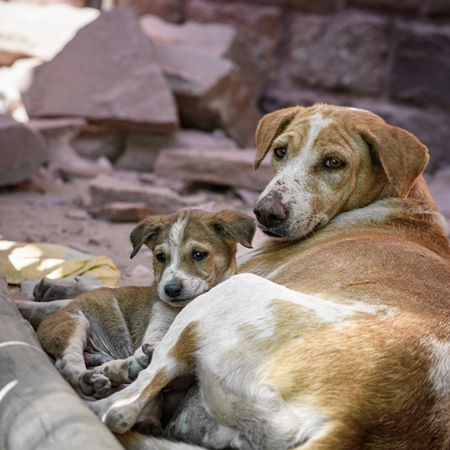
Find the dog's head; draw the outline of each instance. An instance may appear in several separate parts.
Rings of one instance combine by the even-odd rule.
[[[132,259],[144,244],[152,250],[154,258],[154,269],[158,292],[161,300],[176,306],[184,306],[195,297],[209,290],[217,284],[234,274],[236,270],[235,256],[238,242],[247,248],[251,248],[251,242],[256,230],[255,220],[238,211],[226,210],[216,213],[211,213],[195,209],[191,209],[169,215],[148,217],[139,223],[131,233],[130,238],[133,246]]]
[[[299,238],[326,225],[337,214],[366,206],[378,199],[392,197],[407,198],[428,160],[427,148],[407,131],[387,124],[377,115],[364,110],[320,104],[308,108],[298,107],[286,108],[264,116],[259,123],[256,133],[257,153],[255,163],[256,170],[268,152],[272,152],[272,163],[275,175],[260,197],[254,211],[263,231],[270,236],[291,239]]]

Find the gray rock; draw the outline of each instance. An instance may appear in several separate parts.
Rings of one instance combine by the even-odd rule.
[[[18,122],[9,116],[5,115],[0,115],[0,186],[11,185],[24,181],[32,177],[39,169],[44,162],[48,161],[50,154],[48,147],[46,147],[45,142],[41,135],[28,126]]]
[[[141,29],[135,13],[130,8],[120,7],[107,12],[78,32],[74,39],[52,60],[36,68],[31,85],[23,95],[23,101],[30,117],[65,117],[70,116],[85,117],[91,122],[105,126],[114,126],[129,129],[137,129],[168,133],[177,127],[177,113],[172,93],[155,60],[155,54],[151,42]]]
[[[221,148],[225,149],[238,147],[235,142],[220,133],[210,133],[198,130],[190,129],[181,129],[169,135],[142,133],[131,133],[126,140],[125,152],[121,155],[115,163],[115,168],[130,170],[136,170],[141,172],[154,171],[154,163],[161,149],[166,148]]]
[[[222,129],[242,146],[252,145],[255,130],[261,115],[253,104],[249,91],[237,68],[231,61],[213,56],[195,49],[167,44],[155,43],[158,61],[175,95],[177,101],[181,122],[186,127],[192,127],[205,130]]]
[[[366,14],[346,12],[330,16],[319,16],[300,14],[295,16],[292,29],[293,33],[291,48],[290,63],[291,73],[295,80],[308,86],[325,88],[335,90],[343,90],[363,94],[376,94],[381,92],[384,81],[384,65],[387,55],[387,20]]]
[[[258,191],[262,191],[273,177],[273,172],[269,158],[263,162],[256,172],[253,168],[253,161],[256,153],[256,149],[234,149],[224,150],[223,149],[165,149],[160,152],[155,164],[155,173],[160,176],[165,176],[188,181],[203,182],[236,187],[248,188]]]

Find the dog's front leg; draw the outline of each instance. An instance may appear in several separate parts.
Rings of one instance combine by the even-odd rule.
[[[150,366],[139,374],[136,380],[124,389],[105,399],[94,402],[88,402],[89,406],[111,430],[117,433],[123,433],[129,430],[137,420],[143,409],[149,402],[153,401],[166,385],[176,378],[183,375],[192,374],[195,364],[195,352],[197,348],[197,334],[194,324],[181,321],[171,327],[159,345],[155,349]]]

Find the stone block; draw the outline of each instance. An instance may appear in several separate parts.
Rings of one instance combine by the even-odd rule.
[[[156,214],[169,214],[185,207],[193,206],[204,201],[203,196],[182,196],[168,188],[156,186],[151,186],[136,182],[124,180],[117,177],[105,175],[100,175],[89,183],[89,188],[91,199],[91,207],[95,207],[117,202],[138,203],[144,203],[154,210]]]
[[[207,53],[217,58],[227,58],[233,60],[233,52],[236,48],[236,39],[237,37],[235,28],[229,25],[216,23],[200,23],[188,21],[181,24],[173,24],[153,15],[146,15],[140,18],[140,23],[143,30],[153,41],[168,44],[191,48]]]
[[[161,71],[155,60],[155,54],[151,42],[141,29],[136,15],[130,8],[119,7],[103,14],[96,20],[80,30],[72,41],[52,60],[36,68],[31,85],[23,95],[23,101],[30,117],[65,117],[70,116],[85,117],[92,123],[118,128],[133,129],[161,132],[170,132],[176,128],[178,118],[173,96]]]
[[[228,56],[238,65],[246,78],[250,81],[253,97],[257,98],[265,84],[276,77],[279,60],[279,48],[282,37],[282,9],[278,6],[265,6],[243,2],[224,2],[201,0],[189,0],[186,4],[186,18],[191,21],[202,22],[211,22],[229,24],[235,27],[238,32],[237,39],[237,45],[233,54]]]
[[[231,149],[227,150],[213,149],[164,149],[159,154],[155,164],[155,174],[162,176],[169,176],[178,179],[195,182],[203,182],[227,186],[247,188],[262,191],[273,177],[273,173],[269,157],[265,160],[256,172],[253,168],[253,162],[256,153],[256,149]]]
[[[183,21],[183,9],[182,2],[179,0],[117,0],[117,5],[128,6],[134,8],[140,16],[150,14],[159,16],[168,21],[177,23]]]
[[[49,157],[49,151],[42,136],[36,131],[24,124],[18,122],[9,116],[5,115],[0,115],[0,186],[11,185],[27,180],[33,176],[39,169],[44,162],[48,161]]]
[[[158,62],[166,77],[177,101],[181,124],[187,128],[191,127],[209,131],[217,128],[222,129],[241,146],[252,145],[255,130],[261,115],[253,104],[247,85],[232,62],[223,58],[218,58],[192,48],[183,47],[162,43],[155,43]]]
[[[426,13],[430,15],[450,14],[450,2],[447,0],[430,0],[427,2]]]
[[[31,57],[37,57],[43,60],[50,60],[73,38],[77,31],[99,17],[99,11],[91,8],[79,8],[70,5],[53,3],[45,5],[33,4],[22,2],[0,2],[0,53],[18,54]]]
[[[384,65],[386,61],[388,27],[385,19],[366,14],[345,12],[329,16],[320,16],[297,14],[293,20],[290,59],[290,72],[295,81],[308,86],[369,95],[377,94],[381,92],[384,82]]]
[[[403,11],[414,12],[419,12],[419,2],[416,0],[349,0],[349,5],[354,5],[366,7],[371,7],[379,9],[387,9]]]
[[[287,4],[292,7],[298,10],[303,12],[314,13],[330,13],[335,11],[337,7],[337,0],[287,0]]]
[[[393,63],[390,91],[392,98],[396,100],[415,103],[420,105],[427,104],[438,104],[450,109],[450,92],[449,88],[450,72],[450,26],[435,26],[418,24],[404,23],[398,26],[396,32],[397,47]]]
[[[90,208],[89,211],[92,217],[106,220],[113,222],[138,222],[142,220],[147,216],[155,214],[155,209],[144,203],[126,203],[116,202],[114,203],[110,203],[97,207]]]
[[[218,133],[208,133],[203,131],[191,129],[181,129],[169,135],[142,133],[133,133],[128,136],[126,143],[125,151],[115,163],[115,167],[119,169],[134,170],[142,172],[148,172],[153,171],[155,159],[162,148],[234,148],[238,147],[234,141]]]
[[[80,156],[90,159],[96,159],[100,157],[105,157],[112,161],[115,161],[121,153],[123,149],[125,138],[118,134],[102,132],[87,132],[82,132],[82,133],[73,140],[72,145],[73,147]]]

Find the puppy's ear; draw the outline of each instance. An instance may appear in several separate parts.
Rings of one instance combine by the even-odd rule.
[[[263,117],[260,121],[257,128],[255,138],[256,142],[257,152],[254,163],[254,169],[257,170],[270,148],[274,139],[282,133],[298,113],[305,108],[298,106],[294,107],[284,108],[268,114]]]
[[[245,214],[238,211],[230,210],[223,210],[215,215],[216,217],[212,220],[211,224],[214,229],[227,240],[240,243],[242,245],[248,248],[252,248],[251,244],[256,230],[256,224],[254,219]]]
[[[423,171],[429,159],[428,150],[414,135],[403,129],[386,124],[382,119],[367,124],[361,131],[361,135],[368,144],[372,151],[377,154],[387,178],[388,183],[381,196],[406,198],[407,197],[417,179]]]
[[[130,235],[130,240],[133,246],[133,250],[130,256],[131,259],[138,253],[143,244],[149,245],[147,246],[152,247],[156,241],[157,238],[163,227],[167,225],[167,216],[153,216],[144,219],[133,229]]]

